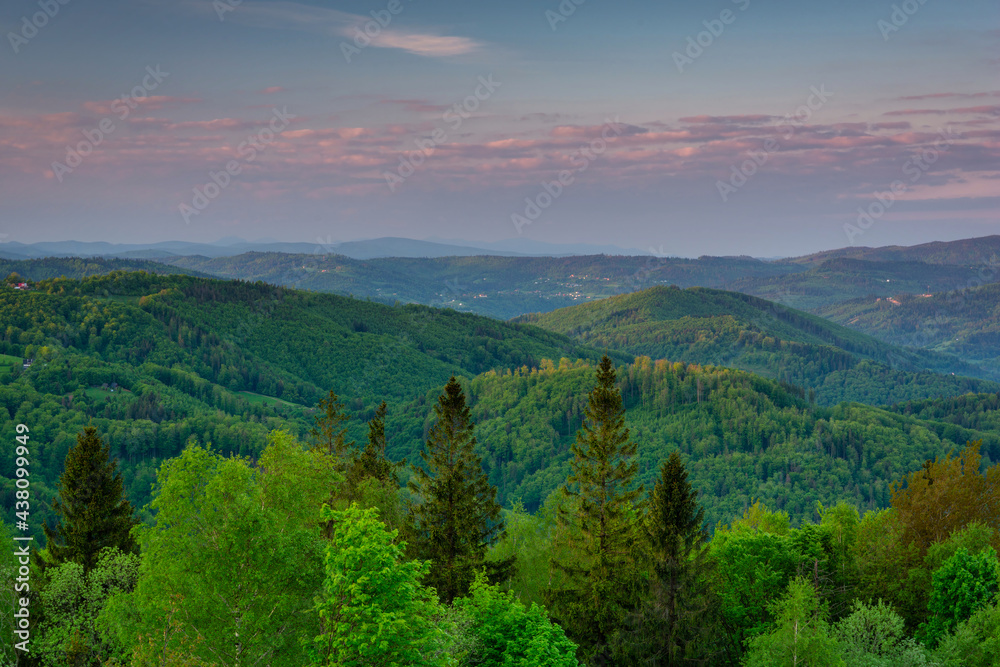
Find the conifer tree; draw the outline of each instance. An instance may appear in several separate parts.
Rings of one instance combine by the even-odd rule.
[[[385,420],[387,405],[384,400],[377,409],[373,418],[368,422],[369,430],[367,443],[363,451],[352,463],[351,470],[348,476],[350,482],[354,487],[364,479],[374,479],[384,482],[391,482],[398,486],[399,480],[396,468],[405,464],[405,460],[398,463],[390,462],[386,456]]]
[[[652,572],[650,596],[643,614],[646,635],[649,639],[644,643],[648,656],[657,656],[658,664],[671,665],[683,662],[688,644],[696,640],[696,631],[701,626],[698,617],[706,608],[704,596],[698,582],[704,574],[707,534],[704,528],[704,510],[697,502],[698,493],[687,480],[687,472],[677,451],[662,463],[660,478],[654,486],[644,524],[652,559]]]
[[[500,506],[496,501],[496,487],[490,484],[478,456],[474,454],[476,440],[473,434],[474,425],[461,386],[453,375],[433,408],[437,421],[430,430],[425,448],[420,454],[428,469],[416,468],[409,487],[421,501],[413,509],[413,550],[420,559],[433,561],[424,583],[435,588],[442,602],[450,603],[453,599],[467,594],[477,572],[485,567],[494,580],[506,576],[513,565],[513,559],[499,563],[485,563],[486,550],[502,536],[503,526]]]
[[[553,566],[566,577],[566,586],[547,592],[548,603],[573,640],[580,645],[587,660],[596,665],[609,664],[614,639],[638,604],[640,570],[644,559],[639,515],[635,503],[643,492],[642,485],[633,489],[637,468],[637,444],[629,440],[629,429],[624,426],[624,409],[612,361],[605,355],[598,366],[596,386],[591,391],[583,425],[572,448],[571,474],[561,490],[569,505],[560,509],[557,520],[569,537],[572,556],[563,561],[553,560]]]
[[[105,547],[116,547],[124,553],[138,553],[138,547],[130,532],[136,523],[130,502],[123,497],[123,484],[121,474],[117,472],[117,461],[111,458],[109,447],[102,442],[95,427],[87,427],[77,437],[77,444],[68,451],[65,461],[65,470],[60,479],[59,495],[52,501],[52,510],[62,518],[55,528],[44,523],[43,529],[47,542],[48,558],[36,561],[43,567],[70,562],[79,563],[87,573],[97,565],[98,555]]]
[[[330,390],[327,396],[320,400],[317,406],[318,413],[314,416],[314,426],[309,433],[316,442],[314,449],[324,451],[329,455],[338,459],[338,467],[341,472],[346,469],[348,451],[355,443],[346,441],[346,427],[342,427],[343,422],[347,421],[349,417],[344,410],[344,405],[334,391]]]

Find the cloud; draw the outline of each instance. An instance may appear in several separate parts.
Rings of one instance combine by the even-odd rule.
[[[168,96],[148,96],[144,98],[127,98],[127,102],[121,100],[93,101],[84,102],[82,106],[85,110],[102,115],[119,114],[121,109],[148,111],[156,111],[167,107],[198,103],[203,101],[199,98],[187,98]]]
[[[431,31],[420,31],[395,27],[396,22],[400,21],[399,15],[390,15],[390,21],[384,26],[371,16],[353,14],[334,9],[313,6],[292,2],[243,2],[224,15],[224,19],[260,28],[295,30],[349,39],[346,43],[355,46],[354,37],[360,34],[360,39],[371,40],[367,45],[378,48],[395,49],[426,57],[449,57],[469,54],[480,49],[484,45],[467,37],[442,35]],[[215,13],[212,2],[190,2],[185,5],[203,13]]]
[[[917,101],[931,99],[942,99],[951,98],[968,99],[1000,96],[1000,91],[993,91],[989,92],[965,93],[934,93],[921,95],[905,96],[894,98],[899,101]]]
[[[1000,105],[985,105],[980,106],[946,109],[908,109],[886,112],[882,115],[889,116],[918,115],[970,114],[986,114],[995,116],[1000,115]]]
[[[442,112],[449,108],[448,105],[441,105],[433,104],[426,100],[416,99],[384,99],[378,101],[378,104],[389,105],[396,105],[401,107],[407,111],[415,113],[437,113]]]
[[[780,120],[780,117],[776,116],[760,114],[754,114],[751,115],[713,116],[703,115],[679,118],[681,122],[696,124],[728,124],[745,125],[762,124]]]
[[[280,86],[271,86],[258,91],[258,94],[274,94],[287,91],[284,87]]]

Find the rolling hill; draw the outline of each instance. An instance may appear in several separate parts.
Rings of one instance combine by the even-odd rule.
[[[1000,386],[994,382],[959,376],[964,375],[988,376],[984,371],[945,354],[897,347],[810,314],[744,294],[703,288],[658,287],[546,313],[521,316],[514,321],[534,324],[572,337],[586,345],[655,358],[744,369],[814,390],[820,404],[831,405],[845,400],[879,404],[889,404],[913,399],[960,394],[969,391],[997,391]]]

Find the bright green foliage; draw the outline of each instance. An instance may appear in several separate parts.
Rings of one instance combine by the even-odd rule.
[[[138,578],[139,558],[134,554],[124,554],[115,547],[108,547],[99,554],[95,566],[87,573],[79,562],[68,561],[46,570],[46,580],[39,597],[44,611],[44,620],[37,632],[37,638],[30,645],[42,664],[48,667],[61,667],[65,665],[98,666],[116,654],[116,647],[102,641],[96,622],[108,599],[118,593],[132,592]]]
[[[429,562],[403,560],[403,547],[394,543],[395,531],[390,533],[379,519],[377,509],[360,509],[354,504],[342,512],[324,508],[322,519],[332,522],[333,532],[325,554],[325,576],[322,595],[316,606],[322,629],[311,642],[312,664],[334,667],[427,667],[452,664],[448,654],[447,636],[437,625],[443,614],[433,590],[420,584],[420,578],[428,573]]]
[[[851,600],[854,596],[860,574],[857,562],[854,557],[854,549],[857,541],[861,520],[857,507],[841,502],[831,508],[825,508],[819,503],[817,509],[821,517],[820,529],[828,540],[827,573],[828,581],[824,582],[823,589],[827,591],[832,615],[835,618],[847,613]]]
[[[781,521],[774,521],[764,507],[752,512],[748,510],[751,519],[750,525],[745,520],[736,522],[732,530],[717,532],[711,544],[710,553],[715,566],[715,588],[720,598],[720,636],[716,638],[721,650],[734,662],[738,662],[747,639],[766,632],[772,624],[771,606],[783,596],[801,561],[800,556],[791,537],[748,527],[756,523],[757,518],[767,519],[762,523],[783,527]]]
[[[751,639],[748,643],[748,648],[744,664],[748,667],[842,667],[846,664],[841,657],[839,644],[830,634],[826,619],[826,612],[811,584],[805,578],[797,578],[789,583],[786,597],[772,605],[772,612],[776,620],[774,629]]]
[[[16,627],[15,611],[20,608],[19,599],[25,596],[23,591],[15,591],[16,579],[20,564],[12,548],[2,548],[0,552],[0,665],[6,666],[15,664],[15,642],[22,641],[13,634]],[[0,543],[7,545],[13,545],[11,530],[0,517]]]
[[[413,551],[419,558],[433,561],[425,582],[436,589],[443,602],[447,603],[468,592],[476,572],[484,566],[487,549],[498,540],[503,530],[501,507],[496,501],[496,488],[489,483],[480,459],[474,452],[476,441],[473,432],[474,427],[461,385],[453,375],[434,407],[436,422],[429,432],[425,450],[420,452],[427,469],[417,468],[409,486],[419,500],[413,510],[414,536]],[[507,578],[512,562],[490,563],[489,567],[500,569],[492,574],[493,578]]]
[[[836,624],[834,634],[840,640],[847,667],[909,667],[926,664],[926,656],[922,647],[906,635],[903,618],[881,600],[874,604],[869,604],[859,601],[855,602],[852,613]]]
[[[462,665],[495,665],[499,667],[575,667],[579,664],[575,657],[577,646],[567,639],[561,627],[551,622],[543,608],[533,603],[528,609],[509,592],[504,593],[496,586],[490,584],[481,572],[473,583],[468,597],[456,599],[453,605],[471,619],[467,631],[475,637],[474,652],[463,661]]]
[[[305,659],[301,642],[318,634],[316,618],[307,613],[323,582],[323,542],[318,528],[320,506],[338,480],[328,455],[307,451],[287,434],[275,432],[256,469],[240,458],[223,458],[209,450],[194,445],[161,467],[152,507],[157,511],[155,523],[141,527],[140,536],[143,552],[140,579],[133,594],[116,598],[106,616],[110,634],[116,634],[126,647],[141,647],[152,641],[155,656],[192,647],[200,659],[225,667],[250,664],[301,665]],[[180,623],[180,631],[170,634],[164,632],[169,617]]]
[[[961,548],[940,567],[933,572],[933,589],[931,593],[929,607],[930,617],[928,623],[920,628],[920,639],[933,648],[947,632],[951,632],[958,624],[989,603],[1000,589],[1000,563],[994,550],[989,547],[974,556],[966,548]]]
[[[583,425],[572,448],[574,459],[563,492],[570,504],[558,514],[560,524],[566,528],[572,557],[555,561],[554,566],[569,579],[562,588],[551,591],[548,601],[554,613],[589,658],[601,663],[609,657],[613,637],[623,628],[627,615],[639,604],[640,572],[645,565],[644,544],[636,503],[643,491],[642,485],[635,486],[637,444],[629,440],[629,429],[624,426],[624,410],[613,363],[606,355],[598,366],[596,384],[590,394]]]
[[[644,525],[652,559],[652,572],[649,594],[642,609],[640,629],[627,639],[632,654],[640,654],[647,659],[654,658],[662,665],[680,664],[691,649],[705,643],[705,637],[700,636],[707,620],[708,601],[704,583],[708,568],[706,543],[708,536],[704,526],[704,511],[697,503],[698,493],[687,480],[687,473],[679,454],[675,451],[661,466],[661,473],[650,497]]]
[[[934,653],[934,659],[943,667],[1000,667],[1000,600],[979,610],[967,620],[959,623],[953,634],[946,635],[940,642],[938,649]]]
[[[127,553],[136,553],[137,547],[130,532],[135,523],[132,506],[123,496],[122,476],[117,471],[117,462],[110,457],[110,450],[102,441],[94,427],[87,427],[77,438],[77,445],[70,450],[65,459],[65,470],[60,479],[59,497],[52,501],[52,510],[62,517],[61,523],[53,529],[46,523],[44,530],[47,540],[47,559],[35,559],[42,567],[69,562],[79,563],[87,573],[97,564],[98,555],[104,548],[115,547]]]

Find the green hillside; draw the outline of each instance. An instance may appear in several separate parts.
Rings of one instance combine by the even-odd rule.
[[[989,284],[979,287],[925,296],[902,294],[894,295],[893,300],[868,298],[854,300],[820,309],[819,314],[848,327],[896,344],[945,352],[995,372],[1000,371],[1000,284]]]
[[[815,390],[818,402],[828,405],[846,400],[877,404],[978,391],[996,391],[1000,386],[993,382],[949,375],[953,373],[983,375],[982,371],[947,355],[899,348],[812,315],[743,294],[702,288],[659,287],[546,313],[523,316],[515,321],[534,323],[546,329],[574,337],[583,344],[656,358],[740,368]]]
[[[830,408],[813,407],[793,388],[742,371],[641,358],[619,371],[620,385],[627,409],[626,422],[639,446],[639,479],[650,487],[660,462],[676,449],[682,453],[710,525],[741,513],[756,498],[789,512],[795,522],[811,516],[817,500],[829,505],[843,500],[865,509],[888,506],[890,481],[919,468],[924,460],[962,446],[967,440],[984,438],[984,452],[993,462],[1000,461],[999,405],[991,405],[992,422],[980,422],[981,430],[936,419],[929,414],[913,411],[912,415],[852,403]],[[569,449],[582,422],[587,393],[593,384],[594,367],[566,361],[527,371],[482,374],[467,383],[484,465],[505,506],[519,497],[532,511],[568,476],[571,456]],[[403,429],[391,438],[395,457],[415,456],[426,422],[427,402],[407,406],[401,421]]]
[[[61,277],[80,279],[92,276],[105,275],[114,271],[143,271],[155,274],[178,274],[208,276],[209,274],[190,269],[169,266],[156,261],[137,259],[61,257],[50,257],[39,259],[12,260],[0,258],[0,279],[13,272],[30,280],[43,280]]]
[[[725,289],[751,294],[803,310],[817,313],[832,305],[853,299],[886,297],[902,294],[917,294],[953,290],[968,286],[981,284],[979,267],[967,264],[955,265],[935,264],[917,261],[874,261],[852,258],[827,259],[805,271],[770,277],[744,277],[726,284]]]
[[[332,295],[301,292],[265,285],[138,273],[114,273],[81,281],[60,279],[41,282],[31,292],[0,288],[0,362],[0,434],[12,441],[16,424],[25,423],[32,431],[37,468],[32,487],[44,497],[51,495],[64,458],[78,431],[91,422],[102,431],[122,465],[131,497],[137,506],[145,505],[156,468],[165,457],[177,455],[189,438],[212,443],[222,451],[251,455],[259,454],[269,430],[282,427],[302,435],[311,423],[311,409],[330,388],[348,400],[352,410],[372,409],[382,398],[396,404],[444,385],[451,373],[470,376],[492,369],[538,366],[542,358],[598,358],[599,354],[561,336],[530,326],[505,323],[479,316],[418,306],[393,307]],[[13,480],[0,480],[0,496],[13,508]],[[21,358],[35,359],[29,369],[20,368]],[[3,449],[4,464],[13,453]]]
[[[671,362],[642,360],[622,370],[622,383],[636,436],[642,439],[642,475],[651,475],[660,459],[676,447],[689,456],[714,518],[729,518],[751,495],[778,501],[800,519],[817,499],[849,498],[877,506],[885,505],[886,484],[930,456],[975,437],[994,445],[997,431],[855,405],[830,408],[812,407],[803,389],[739,371],[683,364],[684,352],[725,354],[731,335],[738,344],[735,359],[769,368],[769,359],[784,360],[786,373],[837,363],[817,390],[826,402],[835,378],[844,394],[884,399],[891,396],[955,395],[986,384],[887,368],[869,359],[894,349],[806,314],[715,290],[662,288],[557,312],[578,340],[525,323],[508,323],[470,314],[411,305],[395,307],[328,294],[304,292],[263,284],[138,273],[116,273],[82,280],[50,279],[28,292],[0,289],[0,353],[8,371],[0,374],[0,437],[13,438],[15,424],[26,423],[32,430],[33,488],[43,498],[51,497],[64,457],[79,431],[90,422],[98,428],[120,461],[130,499],[141,508],[160,462],[179,453],[187,441],[212,442],[218,451],[257,456],[270,429],[282,428],[302,437],[312,422],[312,406],[331,388],[344,398],[350,414],[349,437],[363,442],[366,421],[383,398],[390,404],[387,428],[390,455],[414,461],[430,423],[430,407],[451,373],[463,377],[474,410],[483,457],[505,503],[519,496],[534,507],[564,478],[569,443],[578,427],[600,349],[620,334],[626,347],[645,345],[651,333],[671,343]],[[0,478],[0,496],[12,508],[13,480]],[[629,364],[636,353],[611,351],[618,364]],[[11,470],[10,449],[3,449],[3,470]],[[16,363],[24,357],[35,361],[27,370]],[[606,310],[631,298],[630,308]],[[594,325],[576,317],[590,311]]]
[[[507,257],[487,256],[424,258],[390,258],[357,260],[337,255],[293,255],[278,253],[248,253],[240,256],[219,258],[189,257],[169,260],[173,265],[231,279],[256,280],[310,290],[346,294],[391,303],[398,301],[445,307],[507,319],[524,313],[550,310],[660,284],[720,286],[739,278],[776,276],[803,269],[794,266],[773,264],[747,257],[704,257],[697,259],[616,256],[538,257]]]

